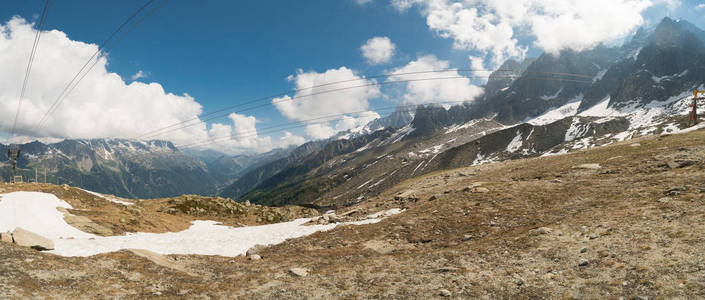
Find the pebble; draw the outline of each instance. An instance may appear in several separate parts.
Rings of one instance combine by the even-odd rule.
[[[588,260],[584,259],[580,259],[578,265],[581,266],[587,266],[589,264]]]
[[[600,236],[599,235],[595,233],[591,233],[589,236],[590,241],[591,240],[596,239]]]
[[[548,234],[552,232],[553,231],[549,228],[545,227],[541,227],[537,229],[540,234]]]
[[[252,260],[260,260],[261,258],[261,256],[256,254],[249,256],[249,259]]]
[[[468,241],[473,239],[473,236],[469,234],[465,234],[467,235],[464,235],[462,241]]]
[[[442,289],[439,291],[439,295],[443,297],[449,297],[453,294],[448,290],[446,289]]]
[[[659,199],[658,198],[658,202],[663,203],[667,203],[672,199],[669,197],[664,197]]]
[[[580,253],[586,253],[588,249],[587,247],[583,247],[580,251]]]

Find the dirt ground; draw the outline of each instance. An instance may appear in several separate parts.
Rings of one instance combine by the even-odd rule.
[[[367,212],[402,206],[406,211],[375,224],[340,227],[266,248],[260,252],[261,260],[207,256],[168,256],[178,268],[159,265],[127,251],[82,258],[61,257],[0,243],[0,298],[177,298],[200,299],[225,298],[258,299],[418,299],[441,298],[457,299],[540,298],[563,299],[690,299],[705,298],[705,170],[705,130],[685,134],[647,137],[599,148],[563,155],[503,162],[440,172],[403,182],[375,198],[361,203],[359,209]]]

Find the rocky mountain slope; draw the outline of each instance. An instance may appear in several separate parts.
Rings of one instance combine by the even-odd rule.
[[[216,194],[216,185],[206,166],[202,161],[184,154],[169,142],[158,141],[142,142],[118,139],[94,139],[92,140],[66,140],[52,144],[36,142],[21,145],[22,152],[18,162],[21,174],[28,178],[35,178],[35,170],[47,170],[47,181],[62,184],[69,184],[104,193],[127,197],[138,197],[147,198],[161,196],[173,196],[187,193]],[[5,145],[0,145],[0,160],[8,162],[7,153]],[[6,163],[1,169],[4,177],[9,176],[10,170]]]
[[[264,204],[311,204],[323,207],[348,205],[376,195],[393,184],[412,177],[444,169],[524,157],[550,155],[605,145],[638,136],[676,131],[686,126],[692,89],[705,87],[703,52],[704,44],[698,35],[702,32],[690,23],[665,18],[658,26],[642,29],[624,46],[611,48],[603,46],[581,52],[563,51],[560,55],[544,54],[523,64],[509,62],[505,65],[519,75],[515,80],[491,81],[490,94],[475,103],[454,106],[448,109],[438,106],[419,107],[408,127],[392,130],[386,135],[351,137],[344,147],[334,143],[329,146],[337,151],[319,150],[297,160],[240,198]],[[224,194],[235,198],[240,194]]]

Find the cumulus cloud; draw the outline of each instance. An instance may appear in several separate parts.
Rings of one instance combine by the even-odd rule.
[[[364,5],[373,1],[374,0],[355,0],[356,3],[360,5]]]
[[[131,80],[134,81],[142,78],[146,78],[148,76],[141,70],[140,69],[137,73],[131,76]]]
[[[466,0],[462,1],[440,0],[392,0],[393,6],[400,10],[406,10],[415,5],[420,7],[420,11],[426,18],[427,26],[441,37],[453,39],[455,48],[476,51],[487,57],[494,68],[509,58],[523,59],[527,51],[526,47],[520,45],[519,38],[527,38],[533,41],[533,46],[550,53],[555,53],[564,49],[582,50],[592,48],[600,43],[612,41],[624,37],[644,23],[643,12],[648,8],[658,5],[666,5],[670,10],[680,5],[679,0],[594,0],[590,1],[578,0]]]
[[[136,137],[152,130],[197,118],[202,111],[202,106],[187,94],[179,95],[167,92],[160,84],[134,81],[128,84],[117,74],[106,71],[108,57],[102,56],[92,70],[54,113],[49,116],[45,126],[38,127],[38,122],[49,109],[75,72],[97,51],[99,46],[69,39],[65,33],[57,30],[43,32],[25,96],[17,123],[17,136],[8,140],[18,141],[38,137],[49,139],[76,138]],[[19,100],[18,90],[21,85],[30,49],[36,32],[26,20],[16,17],[0,25],[0,71],[0,107],[0,131],[10,131]],[[231,115],[230,121],[233,125],[213,124],[209,130],[207,123],[198,121],[196,125],[161,135],[156,138],[169,140],[179,144],[190,144],[212,138],[219,134],[226,134],[233,130],[252,130],[254,125],[252,118]],[[237,140],[237,146],[267,148],[262,140]],[[301,142],[290,135],[285,142]],[[268,147],[275,146],[279,141],[269,143]],[[144,72],[138,72],[134,77],[140,77]]]
[[[271,137],[259,135],[256,127],[257,119],[253,116],[249,116],[236,113],[232,113],[227,117],[232,121],[232,125],[216,123],[212,125],[208,132],[210,144],[216,146],[218,150],[228,153],[255,152],[265,152],[276,148],[302,144],[306,141],[303,137],[297,136],[287,131],[280,139],[273,141]],[[215,148],[210,146],[206,148]]]
[[[305,121],[328,116],[343,115],[356,119],[369,118],[364,112],[368,110],[369,100],[381,96],[379,87],[374,80],[369,80],[359,76],[352,70],[345,67],[341,67],[337,69],[330,69],[322,73],[313,71],[309,72],[298,70],[296,74],[288,77],[289,81],[293,82],[298,92],[293,96],[285,96],[273,99],[272,102],[282,115],[293,121]],[[322,123],[312,124],[306,127],[307,136],[313,139],[321,139],[329,137],[337,132],[341,121],[337,121],[336,125]],[[346,81],[336,84],[329,83]]]
[[[406,83],[401,96],[403,100],[404,104],[419,104],[445,102],[470,102],[482,95],[484,91],[482,88],[472,84],[469,78],[459,78],[436,80],[424,80],[422,79],[441,77],[462,77],[456,70],[440,74],[419,74],[392,76],[389,79],[390,81],[419,80]],[[392,73],[400,73],[419,72],[431,70],[445,70],[449,68],[449,62],[440,60],[433,55],[428,55],[420,57],[416,60],[409,63],[405,66],[394,70]]]
[[[363,56],[369,64],[373,65],[385,63],[389,62],[393,56],[396,49],[396,45],[390,41],[389,37],[374,37],[366,41],[366,43],[361,46],[361,51]]]

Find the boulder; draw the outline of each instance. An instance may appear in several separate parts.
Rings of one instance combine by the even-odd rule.
[[[37,234],[24,229],[19,227],[17,227],[12,234],[14,242],[18,245],[32,248],[39,251],[48,250],[54,250],[54,243],[50,240]]]
[[[292,274],[299,277],[305,277],[307,276],[309,271],[307,270],[308,269],[295,267],[296,268],[292,268],[288,271]]]

